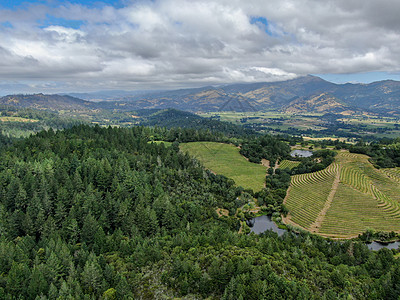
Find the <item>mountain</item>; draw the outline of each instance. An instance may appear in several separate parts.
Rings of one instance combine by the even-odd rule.
[[[334,96],[325,92],[320,94],[316,94],[312,96],[308,97],[300,97],[295,99],[285,106],[283,106],[281,110],[287,113],[303,114],[306,113],[329,113],[344,114],[355,113],[356,109],[351,109],[342,101]]]
[[[64,95],[68,95],[77,98],[85,100],[94,102],[105,101],[115,101],[115,99],[118,99],[123,98],[127,96],[135,96],[148,95],[154,93],[159,93],[160,91],[143,90],[135,91],[113,90],[108,90],[104,91],[100,91],[83,93],[73,93],[61,94]]]
[[[298,113],[308,113],[312,112],[327,113],[345,113],[363,112],[400,115],[399,101],[400,97],[400,82],[387,80],[368,84],[335,84],[314,76],[306,76],[291,80],[279,82],[242,84],[234,84],[216,87],[208,87],[161,92],[149,94],[125,96],[121,98],[115,98],[120,102],[113,102],[101,105],[106,108],[130,109],[149,108],[172,108],[195,112],[226,111],[232,111],[243,112],[248,111],[271,110]]]
[[[384,81],[375,82],[368,84],[350,84],[338,85],[336,89],[332,91],[333,94],[344,101],[349,105],[382,113],[396,114],[400,114],[400,81],[386,80]]]
[[[138,97],[132,96],[121,99],[124,104],[125,108],[135,109],[146,108],[158,108],[162,109],[171,108],[195,112],[202,111],[256,111],[263,108],[258,103],[239,94],[232,94],[225,92],[222,88],[206,87],[205,88],[195,89],[187,89],[147,95]],[[121,106],[121,103],[115,103],[116,106]],[[110,108],[111,103],[106,107]]]
[[[193,112],[204,112],[227,111],[245,112],[266,110],[270,110],[292,113],[337,113],[341,114],[370,113],[385,115],[400,115],[400,82],[388,80],[376,82],[369,84],[335,84],[314,76],[307,76],[280,82],[242,84],[233,84],[215,87],[211,86],[199,88],[166,91],[140,92],[133,94],[129,92],[119,91],[94,94],[78,94],[84,97],[95,101],[87,101],[66,95],[45,95],[41,94],[29,95],[14,95],[0,98],[0,104],[54,110],[76,110],[99,109],[122,111],[131,111],[141,109],[164,109],[171,108]],[[108,100],[98,102],[101,98]]]

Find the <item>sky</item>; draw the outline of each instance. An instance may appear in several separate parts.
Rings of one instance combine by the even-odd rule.
[[[0,94],[17,93],[28,93],[87,92],[101,90],[132,90],[171,89],[235,83],[281,81],[312,74],[336,83],[357,82],[367,83],[387,79],[400,80],[400,1],[396,0],[267,0],[209,0],[72,0],[68,1],[50,0],[0,0]]]

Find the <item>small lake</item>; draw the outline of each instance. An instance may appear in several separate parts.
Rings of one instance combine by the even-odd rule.
[[[400,245],[400,242],[387,243],[383,243],[375,242],[374,240],[374,242],[366,244],[370,250],[375,250],[375,251],[379,250],[383,248],[392,249],[398,249]]]
[[[255,234],[259,234],[264,232],[268,230],[272,230],[278,234],[278,236],[282,236],[286,231],[286,230],[278,228],[276,224],[272,221],[270,216],[263,215],[252,219],[247,222],[247,223],[250,227],[251,232],[254,232]]]
[[[264,215],[252,219],[246,222],[249,226],[252,233],[258,234],[262,233],[268,230],[271,230],[281,236],[286,232],[286,230],[278,228],[276,224],[272,221],[270,216]],[[400,241],[395,242],[391,243],[381,243],[375,241],[371,243],[366,243],[367,247],[371,250],[377,251],[383,248],[392,249],[398,249],[400,246]]]
[[[293,157],[309,157],[313,155],[314,154],[310,151],[306,150],[294,150],[289,154]]]

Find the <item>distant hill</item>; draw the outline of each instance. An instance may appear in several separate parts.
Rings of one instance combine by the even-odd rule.
[[[145,111],[140,112],[141,118],[140,125],[149,126],[156,126],[170,128],[189,128],[199,130],[207,130],[215,133],[218,132],[230,137],[239,137],[243,135],[249,135],[256,134],[253,130],[245,128],[239,125],[201,117],[192,113],[173,109],[167,109],[155,111],[151,109],[147,115]]]
[[[82,111],[95,108],[95,105],[91,102],[80,99],[66,95],[59,95],[55,94],[51,95],[40,94],[24,95],[20,94],[18,95],[11,95],[5,96],[0,98],[0,105],[13,106],[23,108],[31,108],[43,110],[59,111],[63,110],[74,111]]]
[[[386,80],[384,81],[375,82],[368,84],[350,84],[338,85],[332,92],[332,94],[341,99],[346,103],[351,106],[357,107],[361,109],[366,109],[377,112],[383,113],[396,114],[400,114],[400,81]]]
[[[316,94],[312,96],[308,97],[300,97],[293,100],[287,105],[282,107],[282,111],[289,113],[295,113],[299,114],[306,113],[325,113],[348,114],[354,114],[357,109],[351,108],[342,101],[334,96],[330,94],[324,93]]]

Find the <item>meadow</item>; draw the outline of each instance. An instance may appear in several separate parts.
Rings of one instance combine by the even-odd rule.
[[[317,172],[292,176],[290,189],[286,198],[285,203],[290,212],[285,221],[326,237],[346,238],[356,236],[370,228],[379,231],[400,231],[400,187],[399,182],[400,174],[399,169],[375,169],[368,160],[368,155],[354,154],[342,151],[338,153],[334,163],[324,170]]]
[[[217,174],[223,175],[234,180],[237,185],[247,189],[251,189],[254,191],[260,191],[265,185],[266,167],[249,162],[239,153],[239,149],[233,145],[213,142],[192,142],[190,143],[181,143],[180,146],[181,151],[186,152],[186,151],[197,159],[208,169]]]

